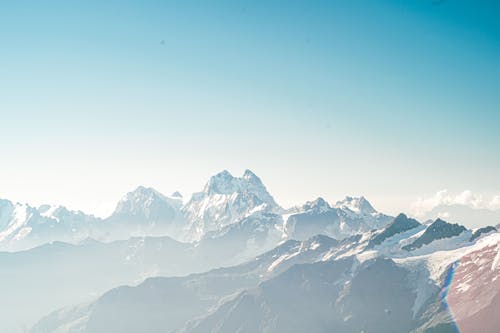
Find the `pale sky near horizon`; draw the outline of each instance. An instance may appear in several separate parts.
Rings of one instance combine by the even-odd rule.
[[[238,177],[247,167],[256,173],[279,203],[286,207],[322,196],[332,203],[348,195],[365,195],[378,210],[394,214],[409,209],[418,198],[431,198],[445,188],[451,200],[462,200],[470,190],[486,202],[496,202],[500,189],[500,4],[486,1],[385,1],[373,2],[329,1],[151,1],[31,1],[1,1],[0,11],[0,197],[34,204],[53,203],[103,216],[110,213],[122,195],[140,185],[151,186],[166,194],[178,190],[185,195],[201,190],[210,176],[226,168]]]

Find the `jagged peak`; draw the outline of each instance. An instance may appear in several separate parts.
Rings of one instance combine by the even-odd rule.
[[[243,174],[242,178],[250,182],[257,183],[261,183],[261,181],[259,177],[254,173],[251,170],[247,169],[246,169]]]
[[[440,218],[437,218],[431,225],[432,227],[432,225],[436,226],[443,225],[451,225],[452,223],[447,222]]]
[[[389,230],[392,232],[399,232],[408,230],[413,229],[422,225],[422,224],[415,219],[409,217],[405,214],[404,213],[400,213],[396,218],[394,218],[393,222],[388,225],[385,229],[385,230]]]
[[[255,190],[265,190],[265,188],[259,177],[257,176],[251,171],[248,169],[243,172],[242,177],[234,177],[228,170],[224,170],[211,177],[205,186],[203,191],[207,194],[230,194],[236,192],[252,189]]]
[[[348,209],[356,213],[369,214],[378,213],[373,207],[369,201],[363,196],[357,197],[347,196],[342,200],[337,202],[335,205],[336,208]]]
[[[224,170],[212,176],[211,176],[209,180],[205,186],[203,192],[210,194],[215,193],[221,193],[233,190],[235,177],[234,178],[228,170]]]
[[[114,214],[127,213],[131,211],[135,211],[139,210],[144,209],[151,206],[155,202],[164,202],[174,206],[180,206],[181,202],[181,198],[175,197],[168,197],[151,187],[139,186],[132,191],[127,193],[118,203],[116,208]]]
[[[450,238],[458,235],[467,230],[465,227],[458,224],[449,223],[439,218],[426,228],[423,234],[412,243],[404,246],[402,249],[409,251],[419,248],[432,242],[436,240],[446,238]]]
[[[129,194],[138,195],[136,194],[147,195],[156,195],[163,196],[162,194],[153,188],[151,187],[147,187],[140,185],[142,186],[139,186],[134,190],[128,193]]]
[[[236,178],[227,170],[225,169],[220,172],[212,176],[211,179],[217,180],[218,179],[231,179]]]
[[[473,232],[473,233],[469,240],[471,242],[477,239],[483,235],[498,231],[498,228],[497,228],[493,226],[484,226],[486,227],[479,228]]]
[[[409,217],[405,214],[404,213],[400,213],[395,217],[393,223],[392,221],[391,225],[406,225],[410,224],[415,225],[417,224],[420,225],[422,224],[415,219]]]
[[[443,228],[453,230],[458,230],[465,231],[466,229],[465,227],[457,223],[450,223],[443,220],[441,218],[437,218],[433,223],[428,226],[426,232],[434,232],[443,229]]]
[[[137,203],[144,202],[156,199],[166,199],[166,197],[162,194],[153,188],[152,187],[138,186],[137,188],[129,192],[123,196],[119,203],[123,204],[128,202],[132,202]]]
[[[141,185],[132,191],[128,192],[127,194],[122,197],[121,201],[129,201],[131,200],[138,201],[150,199],[159,199],[163,200],[176,199],[181,199],[182,195],[178,191],[174,192],[171,196],[167,196],[155,189],[151,187],[146,187]]]
[[[181,199],[183,198],[182,194],[178,191],[176,191],[172,193],[171,196],[171,197],[175,198],[179,198]]]
[[[316,200],[306,202],[303,206],[303,210],[322,209],[322,210],[325,209],[326,210],[331,209],[331,207],[326,200],[325,200],[321,197],[319,197],[315,199]]]

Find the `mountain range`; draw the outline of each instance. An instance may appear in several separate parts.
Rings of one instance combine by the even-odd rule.
[[[356,198],[348,197],[331,206],[322,197],[298,207],[286,210],[278,205],[259,178],[251,170],[246,170],[242,177],[235,177],[225,170],[210,178],[201,192],[195,193],[185,204],[181,195],[177,192],[170,196],[163,195],[154,189],[141,186],[126,195],[120,200],[111,216],[103,219],[77,211],[72,211],[60,206],[43,205],[39,207],[33,207],[27,204],[15,203],[5,200],[0,200],[0,249],[12,251],[23,250],[54,241],[77,243],[87,238],[91,238],[106,242],[126,239],[132,236],[168,236],[183,242],[198,242],[207,237],[220,237],[224,234],[234,233],[235,228],[249,227],[249,220],[254,221],[253,228],[257,231],[270,225],[268,222],[257,225],[256,220],[261,220],[264,215],[268,221],[272,217],[273,223],[281,238],[291,238],[304,239],[319,233],[341,238],[360,232],[382,227],[392,218],[377,212],[365,198]]]
[[[495,327],[493,313],[500,311],[500,236],[498,227],[490,226],[471,230],[443,219],[420,222],[403,214],[394,217],[378,212],[365,197],[349,197],[331,204],[322,197],[288,209],[280,206],[253,172],[246,170],[240,178],[223,171],[211,177],[202,190],[186,200],[176,191],[168,197],[151,188],[140,187],[122,197],[111,216],[103,219],[57,206],[34,207],[5,200],[0,200],[0,248],[6,252],[0,252],[0,285],[6,287],[1,299],[0,331],[5,332],[230,332],[434,332],[473,332],[480,325],[488,333]],[[481,306],[473,305],[476,298],[481,301]]]

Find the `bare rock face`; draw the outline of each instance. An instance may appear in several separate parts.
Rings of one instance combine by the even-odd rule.
[[[483,235],[493,232],[496,232],[497,230],[498,229],[492,226],[485,226],[487,227],[480,228],[478,229],[474,232],[469,240],[470,242],[474,241]]]
[[[436,240],[447,238],[449,238],[460,235],[462,232],[466,231],[466,228],[457,224],[451,224],[444,221],[440,219],[438,219],[430,225],[420,237],[416,239],[413,243],[406,245],[403,249],[410,251],[417,249],[423,246],[431,243]]]
[[[416,220],[408,217],[404,214],[399,214],[390,225],[386,228],[379,234],[374,237],[370,242],[368,246],[371,248],[374,246],[379,245],[384,241],[389,238],[393,236],[421,226],[421,224]]]

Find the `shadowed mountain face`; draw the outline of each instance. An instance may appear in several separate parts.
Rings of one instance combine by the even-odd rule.
[[[351,257],[337,261],[295,266],[277,277],[261,284],[257,289],[246,292],[220,307],[216,312],[188,326],[183,332],[208,332],[216,328],[216,332],[329,332],[333,331],[346,332],[406,332],[414,325],[411,308],[416,295],[406,282],[407,272],[389,260],[377,260],[367,263],[357,271],[352,270],[354,261]],[[371,288],[374,284],[378,288]]]
[[[200,298],[195,289],[189,288],[188,282],[180,278],[172,278],[168,279],[149,279],[139,288],[121,287],[108,292],[93,305],[92,314],[87,322],[85,331],[91,333],[107,332],[111,333],[130,332],[163,332],[170,327],[175,327],[192,317],[204,313],[213,302],[209,298],[205,301]],[[114,322],[111,326],[109,321]]]
[[[480,228],[475,231],[474,232],[471,237],[469,241],[471,241],[471,242],[477,239],[483,235],[493,232],[496,232],[497,230],[498,229],[492,226],[488,226],[486,227]]]
[[[135,332],[143,330],[150,332],[350,332],[408,333],[445,332],[456,327],[485,327],[487,333],[494,333],[499,287],[496,282],[500,267],[496,258],[500,250],[499,233],[493,233],[464,248],[425,255],[400,257],[409,251],[401,249],[395,260],[382,256],[368,259],[365,255],[374,251],[366,249],[368,242],[361,237],[352,237],[339,242],[325,236],[318,236],[303,242],[290,240],[254,259],[240,265],[177,278],[158,278],[150,279],[136,287],[121,287],[110,291],[91,304],[59,311],[45,318],[34,327],[32,332]],[[480,299],[481,307],[473,304],[476,299]]]
[[[238,295],[235,299],[224,304],[215,312],[200,320],[187,325],[183,332],[208,332],[217,327],[217,332],[302,332],[307,331],[316,332],[320,326],[328,327],[325,322],[333,322],[332,304],[339,296],[345,282],[349,279],[350,271],[354,263],[352,259],[346,259],[337,262],[319,263],[312,266],[306,264],[294,266],[279,276],[261,284],[257,289],[250,290]]]
[[[419,222],[414,219],[409,218],[404,214],[399,214],[390,225],[372,239],[369,243],[370,248],[380,244],[387,239],[393,236],[421,226]]]
[[[52,332],[62,325],[67,325],[75,330],[79,329],[91,332],[137,332],[138,327],[148,327],[147,332],[167,332],[181,326],[188,320],[205,313],[224,298],[233,295],[246,289],[255,287],[264,279],[275,276],[298,263],[311,262],[323,257],[329,251],[337,246],[338,242],[325,236],[318,236],[304,242],[290,240],[270,251],[244,264],[232,267],[213,270],[202,274],[195,274],[180,278],[150,278],[135,288],[125,287],[118,288],[106,293],[96,302],[91,304],[56,312],[43,320],[33,328],[33,332]],[[123,318],[120,320],[110,320],[110,318]],[[62,324],[67,318],[71,321]]]
[[[177,275],[207,269],[207,266],[199,267],[200,263],[191,259],[187,245],[165,237],[166,238],[133,238],[126,241],[118,241],[107,244],[88,240],[79,245],[57,242],[32,249],[28,251],[11,253],[0,253],[0,284],[3,288],[1,300],[2,312],[0,326],[2,332],[15,332],[23,329],[20,323],[34,322],[48,310],[52,311],[64,306],[92,300],[111,288],[124,284],[141,282],[147,277],[153,275]]]

